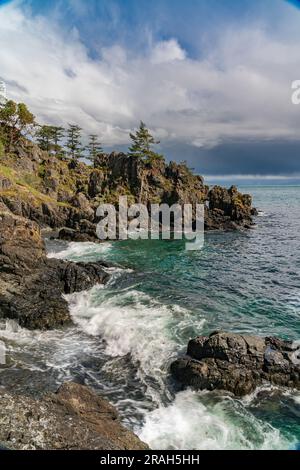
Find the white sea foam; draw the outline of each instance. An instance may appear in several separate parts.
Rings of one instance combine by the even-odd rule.
[[[191,320],[191,312],[178,306],[163,305],[155,301],[149,296],[136,290],[126,289],[113,294],[97,285],[90,291],[68,296],[70,310],[73,320],[87,333],[91,335],[100,335],[106,342],[106,354],[113,357],[130,355],[135,362],[139,364],[138,377],[145,383],[149,377],[153,377],[163,390],[165,386],[165,376],[167,372],[169,359],[178,352],[179,346],[175,339],[176,337],[175,330],[185,329]],[[148,387],[147,391],[153,400],[159,403],[159,390]],[[201,332],[205,319],[195,320],[197,330]]]
[[[298,392],[296,393],[292,396],[292,397],[294,401],[297,405],[300,405],[300,393]]]
[[[96,287],[91,291],[68,296],[72,318],[89,335],[100,335],[106,342],[106,355],[117,357],[129,354],[139,367],[138,377],[147,388],[146,394],[156,405],[156,409],[148,411],[137,402],[135,408],[144,414],[144,424],[134,430],[154,449],[250,449],[254,448],[269,449],[279,449],[288,448],[289,444],[281,435],[279,431],[255,418],[245,407],[246,403],[237,400],[225,399],[209,406],[204,399],[205,393],[199,393],[188,390],[177,394],[175,400],[166,406],[162,406],[162,397],[166,391],[166,377],[171,359],[177,355],[181,345],[177,338],[181,336],[178,332],[187,328],[192,321],[198,323],[195,327],[198,332],[202,331],[205,320],[192,318],[192,312],[178,306],[162,305],[149,296],[136,290],[126,289],[113,293],[105,288]]]
[[[73,260],[83,260],[87,261],[91,256],[94,258],[107,252],[112,248],[112,244],[107,242],[103,243],[81,242],[83,243],[75,242],[70,242],[65,248],[60,251],[52,251],[48,253],[48,258],[53,258]]]
[[[263,211],[258,211],[257,216],[260,217],[265,217],[266,215],[267,214]]]
[[[56,330],[46,331],[36,330],[32,331],[21,327],[13,320],[7,320],[0,323],[0,340],[4,341],[8,353],[12,352],[14,356],[18,356],[18,363],[23,363],[23,357],[25,357],[24,368],[32,370],[41,370],[45,371],[45,368],[61,370],[62,374],[67,373],[69,368],[76,362],[78,356],[88,353],[93,354],[97,349],[98,345],[96,341],[91,341],[91,338],[83,336],[80,330],[75,327],[70,328],[67,330]],[[38,364],[43,364],[42,370]]]
[[[255,418],[252,414],[248,413],[241,405],[233,412],[233,403],[223,401],[211,406],[206,405],[202,402],[200,393],[187,390],[177,394],[175,400],[168,406],[161,406],[146,415],[144,424],[139,433],[139,437],[150,445],[152,449],[220,450],[225,449],[287,449],[290,444],[280,435],[279,431]]]

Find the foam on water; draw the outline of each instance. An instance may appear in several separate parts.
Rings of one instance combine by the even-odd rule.
[[[72,242],[67,244],[67,246],[59,251],[50,251],[47,256],[50,258],[67,259],[72,261],[76,261],[83,260],[88,261],[91,256],[94,260],[98,255],[102,255],[111,249],[112,244],[108,242],[103,243],[81,242],[83,243],[76,242]]]
[[[73,320],[87,333],[95,336],[100,335],[106,342],[105,352],[108,356],[117,357],[129,354],[134,362],[139,364],[138,377],[147,387],[147,392],[155,402],[160,403],[160,395],[165,388],[165,377],[168,371],[169,361],[178,351],[179,345],[175,338],[180,330],[186,328],[191,320],[191,312],[175,305],[162,305],[147,295],[133,289],[125,289],[110,295],[107,289],[97,285],[90,291],[67,296]],[[195,321],[196,330],[201,332],[205,319],[199,319]],[[156,382],[156,388],[149,384],[150,378]]]
[[[162,406],[147,414],[144,425],[139,433],[139,437],[150,445],[152,449],[220,450],[225,449],[280,449],[289,448],[289,443],[281,436],[279,431],[253,417],[237,400],[225,399],[209,406],[202,402],[203,394],[187,390],[177,394],[175,400],[168,406]]]
[[[180,340],[180,331],[185,329],[191,321],[197,323],[196,330],[201,333],[205,320],[194,319],[191,312],[175,305],[162,305],[149,296],[136,290],[126,289],[117,292],[112,296],[108,289],[98,286],[87,292],[68,296],[71,314],[75,322],[87,333],[94,336],[99,336],[105,340],[105,352],[110,358],[129,355],[138,366],[138,377],[146,388],[145,394],[152,402],[154,406],[149,410],[140,403],[129,399],[127,404],[136,409],[144,418],[135,428],[141,439],[149,444],[152,449],[279,449],[289,448],[290,445],[277,429],[255,417],[245,406],[253,399],[234,400],[227,397],[210,402],[210,395],[189,390],[178,393],[175,398],[168,392],[166,380],[170,363],[183,345]],[[122,405],[126,405],[124,398]]]

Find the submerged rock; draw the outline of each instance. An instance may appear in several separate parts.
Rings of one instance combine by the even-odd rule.
[[[237,396],[242,396],[253,392],[255,388],[265,382],[276,385],[300,389],[300,361],[297,357],[297,353],[300,353],[300,346],[296,347],[290,342],[271,337],[262,338],[262,337],[221,332],[214,332],[209,337],[201,336],[189,341],[187,356],[177,359],[171,366],[171,371],[174,377],[184,385],[189,386],[202,390],[226,390]]]
[[[2,392],[0,396],[0,441],[5,448],[20,450],[83,450],[141,450],[149,448],[138,437],[121,424],[116,409],[106,400],[100,397],[88,387],[70,382],[62,385],[56,394],[50,393],[38,400],[25,396],[17,395],[10,392]]]
[[[67,301],[62,295],[86,290],[98,283],[104,283],[110,278],[103,268],[107,267],[107,263],[77,263],[47,258],[46,251],[39,227],[36,223],[3,211],[0,215],[0,316],[6,318],[17,320],[21,326],[31,329],[47,329],[59,327],[71,322]]]

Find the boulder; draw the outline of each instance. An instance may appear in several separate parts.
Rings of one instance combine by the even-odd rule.
[[[17,272],[18,270],[29,271],[37,265],[41,259],[45,259],[45,247],[41,237],[41,232],[39,227],[35,222],[21,217],[15,216],[7,211],[0,213],[0,272],[7,271]]]
[[[149,447],[135,435],[121,424],[117,411],[107,400],[99,396],[88,387],[70,382],[62,385],[56,394],[49,393],[39,400],[5,391],[0,393],[0,441],[5,448],[19,450],[144,450]]]
[[[201,336],[191,340],[188,345],[187,356],[177,359],[171,366],[171,371],[174,377],[185,386],[190,386],[202,390],[226,390],[237,396],[242,396],[253,392],[256,387],[266,382],[276,385],[300,389],[300,359],[297,359],[297,354],[300,354],[300,346],[293,346],[292,342],[286,341],[271,337],[263,337],[222,332],[214,332],[209,337]]]

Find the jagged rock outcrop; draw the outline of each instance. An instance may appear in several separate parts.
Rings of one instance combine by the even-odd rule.
[[[168,164],[161,158],[146,162],[124,153],[101,154],[96,159],[94,168],[82,162],[60,159],[41,150],[38,146],[22,137],[10,154],[2,156],[0,160],[0,204],[16,215],[35,221],[42,227],[50,227],[54,229],[68,229],[61,232],[60,238],[82,241],[96,240],[95,226],[97,209],[100,203],[111,203],[118,207],[119,196],[127,196],[129,205],[136,202],[141,202],[147,205],[165,203],[171,206],[173,203],[184,204],[205,203],[205,230],[233,230],[252,227],[254,212],[250,195],[240,194],[235,186],[228,190],[217,186],[211,189],[205,184],[202,177],[192,173],[185,163],[178,164],[173,162]],[[79,233],[75,234],[70,229]]]
[[[208,207],[205,216],[205,228],[208,230],[235,230],[241,227],[250,228],[253,223],[253,215],[257,214],[256,210],[252,207],[252,199],[250,195],[239,193],[235,185],[228,189],[218,186],[214,186],[208,193]]]
[[[25,396],[16,395],[11,392],[0,392],[0,441],[5,448],[19,450],[131,450],[141,450],[149,448],[139,438],[121,424],[116,409],[107,401],[85,386],[70,382],[62,385],[56,394],[48,394],[38,400]]]
[[[177,359],[171,366],[171,371],[174,377],[183,385],[202,390],[226,390],[237,396],[242,396],[253,392],[255,388],[265,382],[275,385],[300,389],[300,346],[294,346],[292,342],[286,341],[271,337],[262,337],[221,332],[214,332],[209,337],[201,336],[189,341],[187,356]]]
[[[61,295],[85,290],[90,288],[97,283],[105,283],[109,277],[105,271],[106,263],[76,263],[47,258],[44,243],[42,239],[39,226],[33,221],[16,216],[8,212],[0,212],[0,316],[6,318],[17,320],[21,326],[31,329],[46,329],[59,327],[71,322],[67,302]]]

